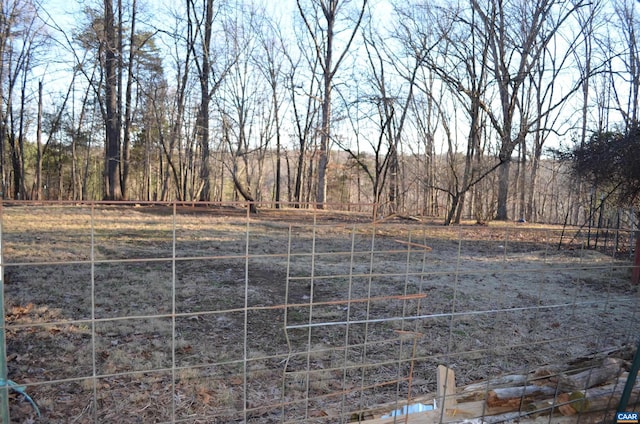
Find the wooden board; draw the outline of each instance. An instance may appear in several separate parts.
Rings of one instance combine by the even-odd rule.
[[[455,408],[457,402],[456,399],[456,391],[455,374],[453,370],[443,365],[439,365],[437,369],[437,390],[436,395],[437,403],[437,407],[440,408],[450,409]]]

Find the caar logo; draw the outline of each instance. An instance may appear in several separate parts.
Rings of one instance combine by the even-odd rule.
[[[616,423],[618,424],[625,423],[632,424],[630,423],[637,424],[638,424],[639,421],[637,412],[618,412],[616,415]]]

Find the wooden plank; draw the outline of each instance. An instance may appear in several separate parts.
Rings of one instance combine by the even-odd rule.
[[[437,369],[437,389],[436,393],[437,405],[438,408],[444,408],[445,410],[455,408],[457,402],[455,397],[456,391],[455,374],[453,370],[443,365],[439,365]]]
[[[482,417],[486,415],[505,412],[502,408],[494,408],[493,410],[489,411],[484,401],[472,401],[474,402],[457,403],[454,408],[446,408],[442,422],[453,422],[468,419]]]
[[[423,249],[426,251],[431,251],[433,250],[432,247],[423,244],[413,243],[415,242],[410,242],[399,240],[394,240],[395,242],[409,246],[414,247],[421,249]]]

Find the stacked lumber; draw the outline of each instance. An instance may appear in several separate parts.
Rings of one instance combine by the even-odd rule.
[[[400,406],[419,402],[424,404],[435,401],[436,409],[402,416],[375,414],[373,419],[364,421],[368,424],[387,424],[398,423],[413,424],[462,422],[493,423],[515,421],[520,423],[549,422],[549,417],[554,416],[553,423],[589,422],[588,417],[598,417],[594,422],[601,421],[604,414],[612,421],[628,376],[628,360],[601,354],[579,359],[563,366],[542,367],[525,374],[506,375],[456,388],[454,370],[441,365],[437,371],[437,390],[435,395],[411,399],[406,402],[395,404]],[[632,399],[638,399],[640,395],[640,377],[633,388]],[[640,405],[629,405],[637,410]]]

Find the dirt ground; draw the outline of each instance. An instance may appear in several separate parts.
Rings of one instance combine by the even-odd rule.
[[[373,224],[366,215],[331,212],[261,210],[256,217],[232,207],[65,205],[3,206],[2,224],[6,333],[9,379],[23,386],[40,407],[41,418],[20,394],[10,393],[11,422],[52,423],[232,423],[346,423],[378,405],[434,392],[436,365],[444,364],[455,369],[458,385],[550,364],[563,363],[582,355],[637,342],[639,324],[638,287],[630,285],[629,234],[608,232],[595,235],[554,227],[512,223],[443,227],[423,220],[395,217]]]

